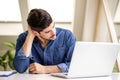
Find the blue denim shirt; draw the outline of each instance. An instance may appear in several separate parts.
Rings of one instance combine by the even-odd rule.
[[[38,40],[35,38],[32,45],[31,53],[29,57],[26,57],[24,54],[24,50],[23,52],[22,47],[23,45],[25,40],[28,33],[27,31],[19,35],[17,40],[16,47],[16,52],[13,64],[14,64],[15,69],[20,73],[21,73],[25,72],[31,63],[35,62],[39,63],[43,65],[56,65],[60,68],[61,72],[68,72],[68,70],[70,63],[73,51],[75,44],[76,39],[75,38],[72,32],[71,31],[59,28],[56,28],[56,34],[57,38],[55,40],[51,40],[46,47],[47,48],[43,48]]]

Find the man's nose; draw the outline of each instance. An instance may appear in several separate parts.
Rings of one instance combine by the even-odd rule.
[[[55,33],[55,29],[54,28],[51,30],[51,34],[54,34]]]

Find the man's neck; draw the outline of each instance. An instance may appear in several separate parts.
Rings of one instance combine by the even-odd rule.
[[[46,47],[49,41],[50,40],[46,40],[44,39],[38,38],[38,39],[44,49]]]

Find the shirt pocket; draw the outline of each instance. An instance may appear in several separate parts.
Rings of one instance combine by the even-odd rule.
[[[66,50],[65,46],[59,47],[61,46],[54,48],[53,60],[54,64],[56,64],[63,63],[65,58]]]

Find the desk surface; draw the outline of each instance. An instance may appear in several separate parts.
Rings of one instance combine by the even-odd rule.
[[[18,73],[11,76],[7,77],[0,77],[0,80],[120,80],[120,73],[113,73],[111,76],[107,77],[102,77],[88,78],[81,78],[71,79],[67,79],[56,77],[54,77],[49,74],[26,74],[28,73],[24,74],[20,74]]]

